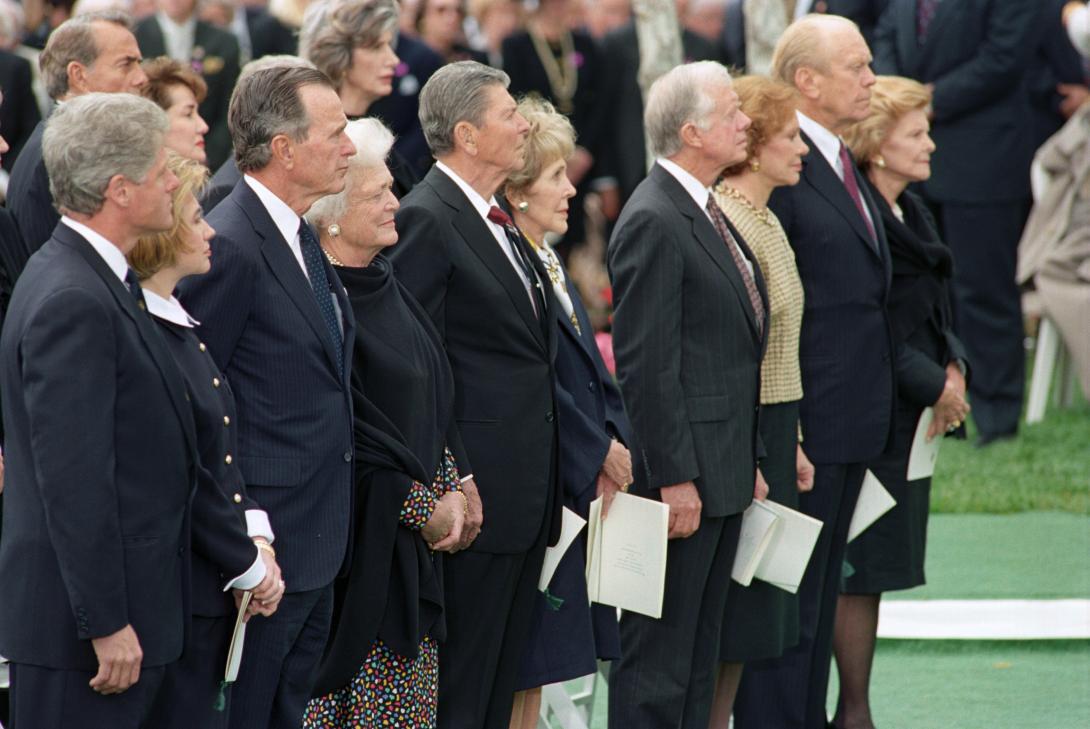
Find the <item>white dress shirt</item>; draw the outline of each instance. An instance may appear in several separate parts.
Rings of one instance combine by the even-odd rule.
[[[487,219],[490,208],[497,205],[495,196],[487,201],[452,169],[439,160],[434,164],[455,183],[464,194],[484,221],[522,282],[530,299],[533,309],[537,312],[537,304],[531,289],[532,285],[525,272],[502,226]]]
[[[103,259],[114,274],[124,283],[129,269],[128,263],[120,249],[104,237],[89,227],[76,221],[65,214],[61,219],[61,222],[80,234]]]
[[[840,148],[842,144],[840,137],[830,131],[819,123],[805,115],[801,111],[797,111],[797,116],[801,130],[807,135],[833,169],[842,183],[845,178],[845,172],[840,157]],[[868,206],[864,203],[863,211],[873,230],[874,222]]]
[[[1072,43],[1082,56],[1090,56],[1090,8],[1083,6],[1077,8],[1070,14],[1066,30]]]
[[[163,35],[166,52],[169,57],[188,66],[192,58],[192,53],[195,42],[195,31],[197,20],[195,13],[182,23],[176,22],[160,11],[156,13],[156,18]]]
[[[706,216],[715,229],[715,225],[707,208],[710,195],[710,190],[685,169],[668,159],[659,157],[656,161],[660,166],[678,181]],[[751,277],[753,276],[753,266],[736,240],[731,241],[735,247],[741,260],[745,263]]]
[[[188,314],[176,298],[165,299],[150,289],[144,288],[143,292],[148,312],[153,316],[183,327],[192,328],[199,323]],[[259,550],[254,563],[242,574],[227,582],[224,591],[234,588],[243,590],[252,589],[260,584],[266,574],[266,568]],[[266,513],[262,510],[246,510],[247,531],[250,537],[262,537],[271,543],[273,539],[273,533]]]

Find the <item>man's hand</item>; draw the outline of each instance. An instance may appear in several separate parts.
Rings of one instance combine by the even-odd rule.
[[[285,591],[285,586],[280,568],[273,555],[262,548],[260,554],[266,568],[266,576],[259,585],[253,589],[253,595],[244,620],[253,615],[271,616],[276,611]],[[236,590],[236,607],[240,603],[242,591]]]
[[[952,363],[946,367],[947,377],[943,391],[934,405],[934,416],[926,437],[928,441],[958,427],[964,421],[971,409],[965,399],[965,380],[956,364]]]
[[[814,484],[815,468],[804,452],[800,444],[797,448],[796,464],[797,480],[797,488],[800,493],[812,491]]]
[[[753,498],[758,501],[766,501],[769,492],[769,488],[760,469],[756,469],[755,484]]]
[[[632,465],[631,455],[628,449],[618,441],[612,440],[600,471],[621,487],[626,488],[633,482]]]
[[[662,487],[660,491],[661,501],[669,506],[669,527],[668,538],[687,538],[699,529],[702,505],[697,488],[691,480],[680,484]]]
[[[607,516],[609,509],[617,492],[624,490],[621,485],[609,477],[604,469],[597,475],[597,481],[596,496],[603,498],[601,514],[601,519],[604,520]]]
[[[467,501],[468,513],[465,518],[460,541],[455,551],[461,550],[469,547],[479,534],[483,523],[483,506],[474,479],[469,479],[461,485]]]
[[[431,548],[436,551],[453,551],[460,545],[466,517],[465,511],[466,501],[461,493],[452,491],[445,494],[436,505],[435,512],[442,510],[446,511],[449,516],[443,521],[447,524],[445,533],[440,534],[438,539],[432,540],[425,536]],[[428,525],[432,524],[430,519]]]
[[[109,636],[92,639],[92,645],[98,660],[99,668],[97,674],[90,680],[89,685],[94,691],[104,695],[117,694],[125,691],[139,680],[140,671],[143,654],[136,634],[131,625],[127,625]]]
[[[1075,84],[1061,83],[1057,85],[1057,92],[1063,97],[1060,106],[1060,111],[1065,119],[1070,119],[1086,101],[1090,96],[1090,88],[1082,84]]]

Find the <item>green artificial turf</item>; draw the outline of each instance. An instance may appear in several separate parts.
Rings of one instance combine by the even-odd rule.
[[[932,513],[1010,513],[1024,511],[1062,511],[1090,515],[1090,406],[1082,401],[1078,406],[1068,409],[1050,409],[1042,422],[1032,425],[1022,424],[1018,437],[1011,441],[998,442],[982,450],[972,446],[975,435],[970,427],[970,439],[963,441],[947,439],[943,442],[932,483]]]

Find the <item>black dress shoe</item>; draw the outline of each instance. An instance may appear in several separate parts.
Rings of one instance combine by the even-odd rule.
[[[1004,432],[1000,433],[983,433],[979,435],[974,443],[975,448],[984,448],[998,442],[1014,440],[1017,436],[1017,432]]]

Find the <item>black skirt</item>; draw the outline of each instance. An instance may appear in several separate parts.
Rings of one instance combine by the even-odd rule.
[[[799,616],[798,597],[755,578],[748,588],[732,581],[729,589],[720,642],[720,660],[724,662],[741,662],[778,657],[798,642]],[[761,470],[769,487],[769,499],[792,509],[798,509],[796,462],[799,401],[761,406],[759,429],[766,451],[766,457],[761,463]]]
[[[903,400],[897,410],[893,445],[877,460],[868,466],[897,502],[895,506],[848,545],[845,559],[847,564],[841,592],[849,594],[876,594],[893,590],[908,589],[925,583],[924,566],[931,483],[930,477],[910,482],[906,480],[908,455],[922,408],[907,405]]]

